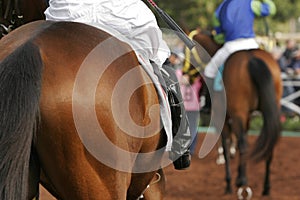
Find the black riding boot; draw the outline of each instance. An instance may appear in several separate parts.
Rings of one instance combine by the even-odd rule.
[[[172,125],[173,141],[170,154],[169,155],[170,158],[173,162],[175,169],[180,170],[188,168],[190,165],[190,153],[189,148],[191,144],[191,134],[189,129],[189,125],[185,110],[182,99],[178,98],[177,92],[176,91],[172,89],[168,89],[168,98],[170,102],[170,106],[172,118]],[[180,89],[179,92],[180,94]]]
[[[163,78],[166,85],[167,90],[168,98],[170,105],[171,112],[172,118],[172,125],[173,141],[171,150],[170,154],[170,158],[173,162],[175,169],[180,170],[188,168],[190,165],[190,155],[189,148],[191,144],[191,134],[189,129],[189,125],[185,110],[178,80],[175,73],[174,69],[168,66],[163,66],[163,68],[167,73],[162,72]]]

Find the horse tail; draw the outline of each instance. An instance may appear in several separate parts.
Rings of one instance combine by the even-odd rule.
[[[27,42],[19,47],[4,59],[0,64],[0,199],[18,200],[27,198],[29,166],[29,162],[32,142],[37,127],[39,116],[39,104],[41,83],[42,65],[42,60],[37,46],[30,42]]]
[[[279,110],[276,98],[275,88],[272,75],[270,71],[264,61],[258,58],[252,58],[249,62],[248,67],[249,73],[254,84],[256,88],[259,99],[259,109],[262,113],[263,119],[263,127],[259,136],[256,142],[253,150],[251,154],[252,158],[256,161],[260,161],[268,158],[272,155],[273,149],[278,140],[280,136],[281,131],[280,116]]]

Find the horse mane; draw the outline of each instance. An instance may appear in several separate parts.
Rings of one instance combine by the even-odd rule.
[[[37,118],[39,111],[39,102],[41,82],[42,66],[42,62],[38,47],[29,41],[20,46],[0,63],[0,150],[0,199],[18,200],[26,198],[27,192],[30,152],[33,135],[36,128]]]

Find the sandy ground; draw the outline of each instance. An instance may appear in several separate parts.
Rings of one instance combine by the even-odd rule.
[[[167,183],[166,187],[167,191],[166,200],[217,200],[221,199],[228,200],[238,199],[235,194],[229,195],[224,195],[225,182],[224,178],[225,176],[224,165],[216,165],[217,152],[215,148],[209,155],[202,159],[200,159],[196,156],[192,156],[192,165],[188,170],[182,171],[177,171],[173,169],[173,166],[169,166],[164,169],[166,175]],[[275,150],[274,159],[271,168],[271,195],[268,197],[262,197],[261,195],[264,175],[264,163],[254,164],[249,162],[248,169],[249,184],[254,192],[252,200],[300,200],[300,138],[292,137],[283,137],[280,141]],[[236,176],[237,160],[237,156],[231,163],[232,167],[233,187]],[[46,191],[42,189],[41,196],[41,200],[52,200],[53,198]],[[200,134],[198,141],[197,151],[198,150],[203,139],[203,134]],[[249,136],[249,144],[253,143],[255,136]]]

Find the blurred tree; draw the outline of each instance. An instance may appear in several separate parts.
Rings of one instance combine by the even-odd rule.
[[[285,22],[286,21],[290,19],[295,17],[299,17],[300,1],[292,0],[284,0],[286,1],[278,0],[272,0],[275,2],[277,9],[276,17],[275,15],[274,17],[275,21]]]
[[[212,14],[217,6],[222,0],[191,0],[185,1],[163,0],[156,0],[155,2],[166,12],[184,29],[189,30],[193,29],[198,26],[207,28],[210,24]],[[160,24],[164,23],[159,20]]]
[[[159,6],[161,8],[169,14],[183,29],[190,30],[195,28],[199,26],[203,28],[207,28],[211,27],[211,21],[212,15],[215,9],[223,0],[187,0],[183,1],[173,0],[154,0]],[[269,24],[270,32],[282,31],[283,32],[289,32],[290,27],[289,26],[290,20],[296,21],[300,16],[300,0],[284,0],[286,1],[278,0],[273,0],[277,7],[277,14],[272,18],[267,18],[268,24]],[[266,31],[265,23],[264,20],[258,19],[255,28],[260,34],[264,34]],[[160,26],[166,27],[165,23],[159,19]],[[281,27],[285,27],[286,31]],[[283,26],[284,23],[288,26]]]

